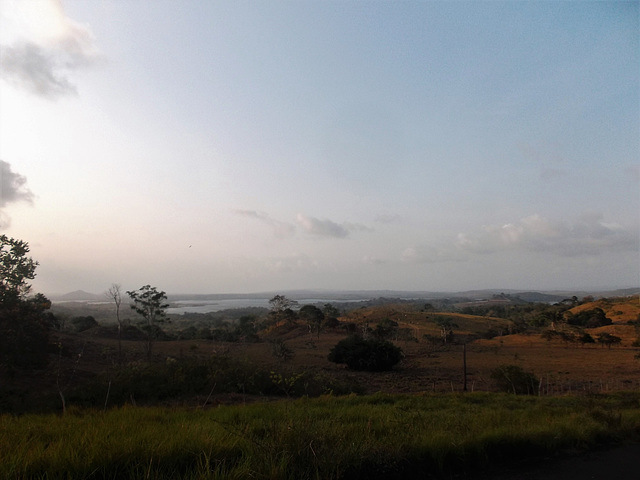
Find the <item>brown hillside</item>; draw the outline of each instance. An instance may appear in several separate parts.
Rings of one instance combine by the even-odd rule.
[[[625,323],[629,321],[635,321],[640,319],[640,296],[635,295],[628,297],[623,297],[605,298],[579,305],[569,310],[571,313],[575,314],[580,312],[597,308],[601,308],[605,313],[607,317],[611,319],[614,323]]]

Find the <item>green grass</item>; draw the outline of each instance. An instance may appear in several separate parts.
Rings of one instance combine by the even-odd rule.
[[[544,398],[489,394],[408,396],[388,395],[307,398],[242,406],[227,406],[206,410],[125,407],[104,411],[72,409],[65,416],[51,415],[0,416],[0,479],[178,479],[279,479],[398,478],[426,478],[480,470],[519,458],[548,455],[567,449],[588,449],[604,444],[637,438],[640,427],[640,392],[603,397],[562,397]]]

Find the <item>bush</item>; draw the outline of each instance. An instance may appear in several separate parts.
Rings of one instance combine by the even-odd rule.
[[[389,341],[377,339],[366,340],[358,336],[350,336],[337,344],[333,347],[328,356],[329,361],[340,364],[346,364],[348,368],[354,370],[377,371],[389,370],[401,360],[403,356],[401,349]]]
[[[539,383],[539,379],[532,373],[524,371],[520,366],[514,365],[503,365],[491,371],[491,377],[495,382],[498,389],[507,393],[535,395],[538,393]]]
[[[587,310],[571,315],[569,311],[567,315],[567,322],[569,325],[580,326],[588,328],[596,328],[598,327],[612,324],[612,320],[607,317],[604,311],[600,308],[594,308],[596,309]]]

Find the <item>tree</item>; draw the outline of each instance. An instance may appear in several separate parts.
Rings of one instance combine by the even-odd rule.
[[[294,356],[294,352],[290,347],[286,345],[284,341],[280,339],[276,339],[271,343],[272,349],[272,355],[280,360],[284,362],[288,362]]]
[[[27,281],[35,278],[35,271],[38,263],[31,258],[26,256],[30,250],[28,243],[21,240],[14,239],[0,234],[0,303],[4,305],[22,300],[26,297],[31,288]]]
[[[304,305],[299,312],[299,318],[303,320],[307,324],[311,337],[315,333],[317,337],[319,337],[322,323],[324,319],[324,315],[322,311],[317,307],[313,305]]]
[[[598,327],[612,324],[612,320],[607,317],[604,311],[600,308],[593,308],[595,309],[586,310],[573,314],[571,312],[567,312],[566,317],[568,325],[581,326],[589,328],[596,328]]]
[[[271,310],[268,314],[274,319],[274,323],[284,319],[287,324],[292,324],[295,320],[297,316],[296,313],[291,308],[298,304],[296,301],[288,299],[283,295],[276,295],[268,301],[271,306]]]
[[[436,324],[440,327],[441,337],[444,344],[451,343],[454,336],[453,329],[459,326],[450,319],[445,317],[440,319],[436,320]]]
[[[381,339],[387,339],[395,337],[397,335],[399,324],[395,321],[387,318],[381,321],[376,327],[374,331],[375,336]]]
[[[589,333],[585,332],[579,337],[578,341],[583,345],[596,343],[594,339]]]
[[[401,360],[403,356],[401,349],[389,341],[377,339],[365,339],[355,335],[353,335],[341,341],[332,348],[328,356],[328,360],[334,363],[342,364],[346,364],[348,368],[354,370],[377,371],[389,370]]]
[[[281,313],[287,309],[289,309],[297,304],[297,302],[293,300],[288,299],[283,295],[276,295],[268,301],[271,306],[271,311],[275,313]]]
[[[336,318],[336,319],[340,316],[340,312],[335,306],[330,303],[326,303],[323,307],[323,313],[325,318],[327,319],[332,318]]]
[[[597,342],[608,347],[608,349],[611,349],[611,345],[620,344],[622,340],[620,337],[611,334],[607,332],[604,332],[597,335]]]
[[[26,297],[32,286],[27,282],[35,277],[35,271],[38,263],[28,256],[29,244],[0,234],[0,364],[6,365],[10,370],[14,367],[41,367],[47,364],[50,325],[55,322],[55,317],[44,312],[51,307],[51,302],[41,293],[30,298]]]
[[[116,317],[118,328],[118,364],[121,364],[122,356],[121,331],[122,329],[122,322],[120,316],[120,307],[122,300],[121,289],[121,285],[117,283],[113,283],[109,289],[105,293],[106,297],[115,304],[116,310]]]
[[[167,297],[165,291],[158,291],[156,287],[152,287],[148,284],[135,291],[128,291],[126,292],[133,301],[131,308],[144,318],[144,330],[147,335],[147,355],[151,357],[151,352],[153,340],[157,337],[160,332],[157,323],[162,323],[166,321],[166,309],[170,306],[166,303]]]

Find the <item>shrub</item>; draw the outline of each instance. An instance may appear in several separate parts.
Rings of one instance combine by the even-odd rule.
[[[514,365],[503,365],[491,371],[491,377],[495,382],[498,389],[508,393],[534,395],[538,393],[539,383],[539,379],[532,373],[524,371],[520,366]]]
[[[604,311],[600,308],[594,308],[596,309],[587,310],[571,315],[569,311],[567,315],[567,322],[569,325],[580,326],[590,328],[596,328],[598,327],[612,324],[612,320],[607,317]]]
[[[83,332],[99,325],[93,316],[78,316],[72,318],[70,322],[71,323],[71,327],[74,332]]]
[[[401,360],[403,356],[401,349],[389,341],[377,339],[366,339],[353,335],[341,341],[333,347],[328,356],[329,361],[340,364],[346,364],[348,368],[354,370],[377,371],[389,370]]]

